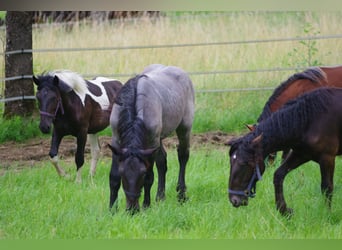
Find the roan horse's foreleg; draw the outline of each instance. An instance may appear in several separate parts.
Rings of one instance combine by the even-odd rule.
[[[160,148],[156,154],[156,163],[158,174],[158,188],[156,197],[156,201],[164,200],[165,198],[165,183],[167,168],[167,154],[162,144],[162,142],[160,142]]]
[[[117,199],[118,195],[118,191],[121,185],[121,177],[118,170],[118,162],[117,157],[113,152],[112,155],[112,164],[110,173],[109,177],[110,195],[110,199],[109,208],[112,209],[115,202],[116,204],[116,206],[115,208],[117,208],[117,203],[116,203]]]

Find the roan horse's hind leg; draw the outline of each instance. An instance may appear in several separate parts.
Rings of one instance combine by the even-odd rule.
[[[90,143],[91,151],[91,158],[90,175],[92,177],[94,176],[96,172],[96,168],[97,164],[100,154],[100,148],[99,144],[98,135],[96,134],[89,134],[88,137]]]

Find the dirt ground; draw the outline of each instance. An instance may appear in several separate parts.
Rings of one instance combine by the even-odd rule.
[[[7,142],[0,145],[0,168],[6,169],[12,165],[33,166],[38,161],[50,160],[48,155],[50,147],[50,142],[51,138],[45,138],[43,139],[33,139],[23,143],[13,142]],[[224,148],[227,147],[223,144],[233,137],[232,136],[221,132],[208,132],[210,133],[196,134],[192,135],[191,140],[191,147],[195,148],[207,145],[211,145]],[[59,157],[62,159],[68,159],[72,161],[76,150],[76,139],[73,137],[64,137],[59,149]],[[111,151],[105,146],[111,141],[110,137],[102,136],[100,138],[101,152],[102,156],[111,157]],[[166,149],[175,147],[178,143],[177,137],[172,136],[163,140],[163,142]],[[87,143],[85,157],[90,157],[90,148]]]

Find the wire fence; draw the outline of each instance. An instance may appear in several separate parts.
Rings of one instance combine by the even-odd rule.
[[[179,44],[152,45],[144,46],[101,47],[83,48],[58,48],[36,49],[22,49],[0,53],[1,56],[30,53],[51,53],[62,52],[67,53],[85,51],[104,51],[127,50],[159,49],[181,47],[218,46],[227,45],[248,44],[269,43],[293,41],[338,39],[342,38],[342,34],[332,34],[334,35],[314,36],[307,36],[283,38],[252,40],[218,42],[199,43]],[[276,68],[256,69],[252,70],[248,69],[217,71],[188,72],[191,75],[211,75],[228,74],[264,72],[275,72],[301,70],[305,68],[297,67],[288,67],[286,68]],[[258,88],[237,88],[217,89],[197,90],[197,92],[205,92],[209,93],[222,92],[251,91],[270,90],[275,89],[272,87],[262,87]],[[8,102],[22,100],[35,99],[35,96],[21,96],[6,98],[1,98],[0,94],[0,102]],[[31,79],[33,75],[19,75],[10,77],[0,78],[0,82],[10,81],[24,79]],[[135,74],[130,72],[131,73],[125,73],[106,75],[102,75],[105,77],[129,77]],[[85,77],[93,77],[96,75],[82,75]]]

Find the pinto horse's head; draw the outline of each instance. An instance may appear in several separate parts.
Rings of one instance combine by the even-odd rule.
[[[227,145],[231,146],[229,154],[230,156],[230,175],[228,183],[228,193],[229,199],[234,207],[238,207],[242,205],[248,205],[248,197],[255,197],[256,187],[256,182],[261,179],[261,176],[265,169],[264,160],[263,162],[261,151],[261,145],[262,135],[259,136],[250,141],[241,138],[229,141]]]
[[[108,145],[111,149],[114,154],[118,157],[118,167],[119,173],[121,177],[123,187],[126,197],[126,209],[131,212],[139,211],[139,200],[142,188],[145,182],[145,176],[149,168],[151,168],[151,158],[156,149],[157,148],[141,150],[143,149],[137,149],[119,148],[114,146]]]
[[[61,98],[61,91],[64,91],[64,87],[65,88],[68,88],[67,85],[60,81],[57,76],[50,76],[42,76],[38,77],[33,76],[33,81],[37,86],[37,91],[36,96],[38,103],[40,114],[40,122],[39,129],[44,133],[49,133],[51,128],[52,123],[56,117],[58,112],[64,115],[64,111]],[[65,91],[70,91],[68,90],[65,89]]]

